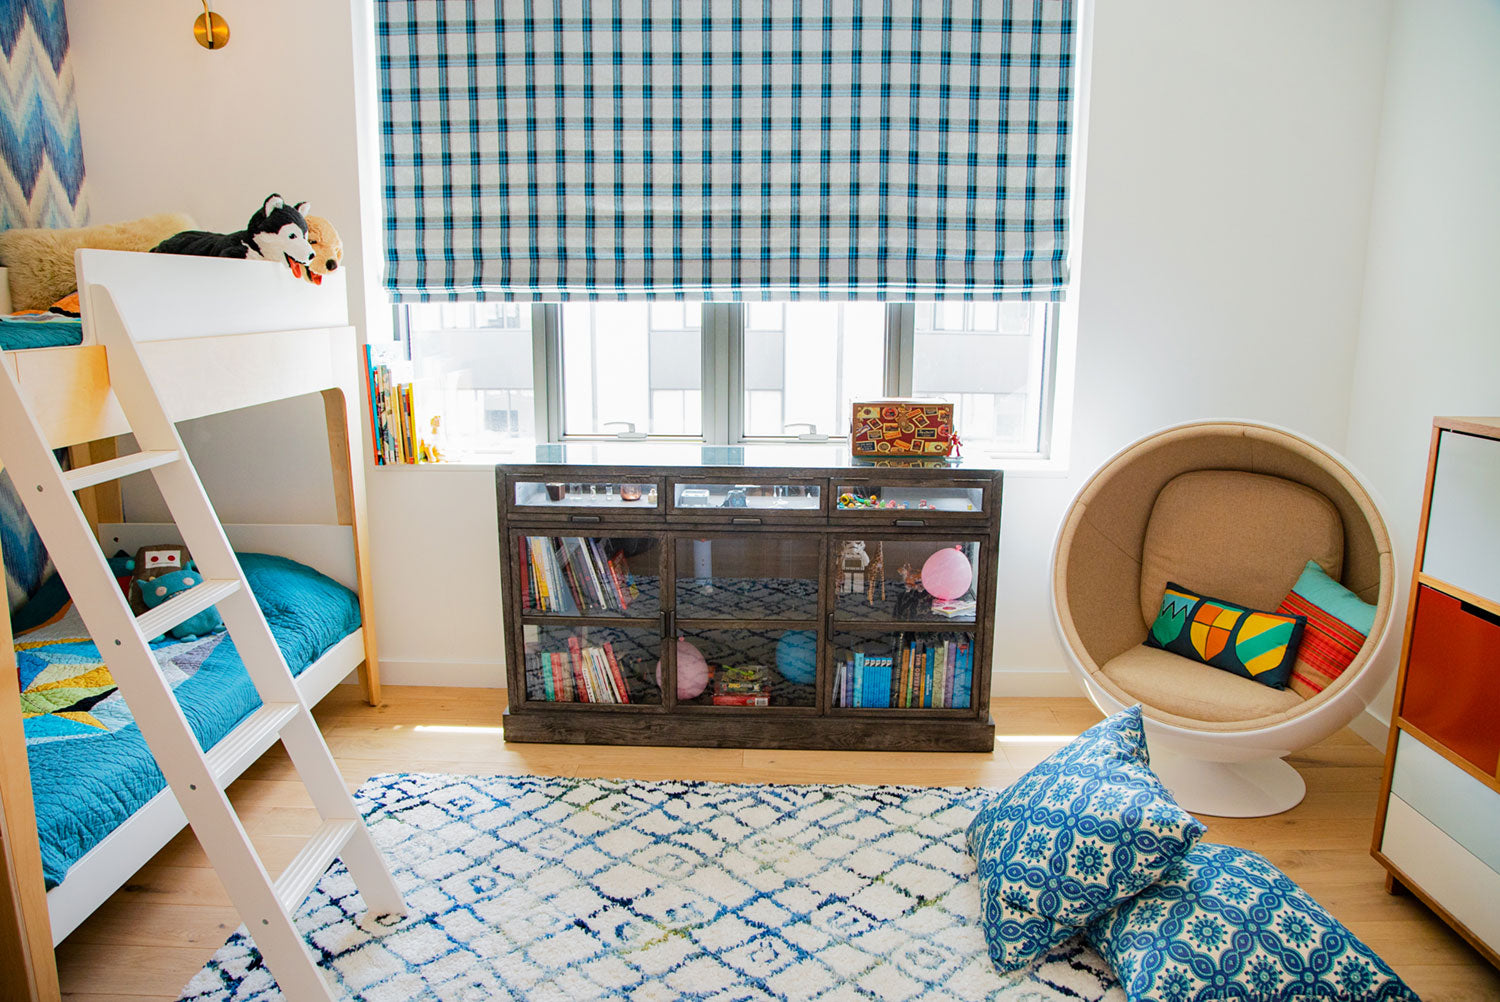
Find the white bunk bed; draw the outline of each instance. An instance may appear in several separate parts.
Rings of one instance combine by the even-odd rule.
[[[298,675],[296,685],[311,706],[357,668],[366,700],[377,705],[380,693],[365,525],[359,347],[348,314],[342,272],[320,286],[297,281],[278,265],[259,262],[85,250],[76,256],[83,316],[82,345],[0,352],[54,448],[69,447],[83,463],[113,458],[115,437],[127,428],[109,388],[107,361],[97,327],[115,314],[88,305],[104,289],[135,338],[170,415],[179,421],[313,393],[323,396],[337,524],[309,526],[225,525],[235,549],[291,557],[351,588],[359,597],[362,626],[347,634]],[[0,880],[15,907],[0,910],[0,968],[16,963],[29,972],[33,996],[46,999],[58,991],[51,950],[184,827],[185,818],[170,790],[163,790],[72,865],[63,880],[45,894],[21,718],[13,642],[7,642],[0,677]],[[81,493],[80,500],[108,552],[174,540],[174,527],[122,522],[118,484]],[[232,770],[237,776],[274,742],[270,737],[246,745]]]

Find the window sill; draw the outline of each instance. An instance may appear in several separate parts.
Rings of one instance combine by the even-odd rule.
[[[968,446],[963,450],[965,458],[979,466],[1001,469],[1008,477],[1037,478],[1061,478],[1069,475],[1067,460],[1057,457],[1024,457],[993,453],[978,447]],[[436,463],[383,465],[372,467],[378,471],[400,471],[433,470],[445,472],[491,472],[498,465],[529,462],[534,443],[524,441],[511,450],[466,454],[462,460]],[[633,448],[649,450],[657,446],[665,449],[682,447],[682,439],[669,442],[629,442]],[[826,450],[840,443],[836,440],[828,443],[778,443],[778,447]],[[614,440],[606,439],[601,441],[607,443]],[[993,461],[994,467],[986,466]]]

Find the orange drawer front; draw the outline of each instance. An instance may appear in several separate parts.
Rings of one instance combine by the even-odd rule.
[[[1419,586],[1401,713],[1405,719],[1487,774],[1495,776],[1500,755],[1500,618],[1427,586]]]

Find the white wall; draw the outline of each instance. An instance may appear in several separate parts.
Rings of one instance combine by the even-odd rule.
[[[1071,690],[1050,622],[1047,581],[1051,539],[1063,511],[1088,471],[1127,442],[1165,423],[1212,416],[1240,416],[1282,423],[1342,449],[1350,404],[1390,5],[1388,0],[1264,0],[1206,4],[1191,0],[1097,3],[1085,218],[1080,239],[1076,407],[1069,476],[1010,478],[1003,516],[997,694]],[[269,189],[312,199],[338,224],[355,258],[362,236],[357,206],[351,93],[350,4],[219,0],[233,32],[229,49],[209,54],[190,40],[191,12],[168,0],[125,5],[105,0],[68,0],[86,156],[98,220],[187,207],[205,224],[232,229]],[[403,469],[373,472],[370,489],[383,654],[392,680],[498,681],[502,652],[492,482],[485,474]],[[204,472],[212,493],[241,493],[211,469]],[[358,281],[351,287],[352,316],[365,317]],[[309,456],[294,475],[312,476]]]
[[[1187,0],[1095,3],[1090,122],[1087,139],[1086,210],[1080,238],[1077,367],[1070,474],[1062,479],[1010,477],[1003,517],[997,670],[1060,669],[1064,658],[1051,629],[1048,572],[1053,535],[1066,507],[1091,471],[1129,442],[1166,424],[1212,417],[1251,418],[1285,425],[1339,449],[1343,447],[1362,278],[1366,217],[1376,142],[1388,7],[1364,2],[1197,3]],[[1034,677],[997,675],[997,691],[1030,691],[1041,682]]]
[[[1360,338],[1352,385],[1348,453],[1385,502],[1400,561],[1402,594],[1408,588],[1434,415],[1500,415],[1500,303],[1494,286],[1500,271],[1500,4],[1493,0],[1398,0],[1395,6],[1373,200]],[[1387,721],[1392,695],[1389,687],[1375,710]]]

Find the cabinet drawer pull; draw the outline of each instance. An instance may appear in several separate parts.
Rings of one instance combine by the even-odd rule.
[[[894,521],[895,526],[912,527],[924,527],[927,522],[923,519],[898,519]]]
[[[762,524],[762,519],[758,517],[735,517],[731,520],[733,524],[756,525]]]
[[[602,516],[596,515],[586,515],[574,514],[569,517],[570,522],[587,523],[598,523],[602,521]]]

